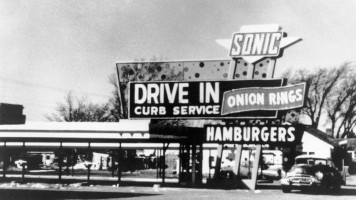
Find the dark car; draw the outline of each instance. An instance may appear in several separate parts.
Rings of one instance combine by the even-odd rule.
[[[307,189],[311,191],[328,191],[332,191],[336,192],[340,190],[342,184],[344,184],[343,178],[339,171],[331,166],[325,165],[314,165],[300,164],[292,167],[290,171],[286,173],[285,177],[281,179],[282,192],[291,192],[292,189],[298,189],[302,190]]]

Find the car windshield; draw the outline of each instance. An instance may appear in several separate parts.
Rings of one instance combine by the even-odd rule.
[[[295,166],[287,173],[290,174],[311,174],[311,168],[308,166]]]
[[[296,164],[304,164],[317,165],[321,164],[323,165],[327,165],[327,160],[325,159],[309,158],[298,158],[300,159],[296,159]]]
[[[270,165],[282,165],[282,161],[281,157],[282,156],[276,155],[273,153],[264,153],[263,156],[263,162],[264,160],[265,164]]]

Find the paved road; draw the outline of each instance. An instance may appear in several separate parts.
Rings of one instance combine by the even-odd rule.
[[[262,188],[254,191],[242,190],[228,190],[206,189],[171,188],[139,187],[135,187],[129,186],[116,188],[109,186],[96,186],[92,187],[83,187],[67,189],[63,189],[59,188],[55,189],[14,188],[0,188],[0,200],[9,200],[14,199],[18,200],[39,199],[44,199],[48,200],[55,199],[59,200],[76,199],[108,199],[112,200],[119,199],[152,199],[156,200],[163,199],[224,199],[240,199],[279,200],[312,200],[319,199],[323,200],[330,199],[355,199],[356,195],[356,187],[350,186],[344,186],[339,194],[314,194],[302,193],[298,191],[286,194],[282,193],[280,189],[266,189]]]
[[[53,184],[55,183],[44,183],[42,184],[37,182],[27,183],[12,182],[0,183],[0,200],[18,200],[41,199],[45,200],[89,199],[108,199],[112,200],[119,199],[152,199],[156,200],[175,199],[225,199],[238,199],[279,200],[313,200],[318,199],[322,200],[335,199],[341,200],[348,199],[355,199],[356,195],[356,176],[352,176],[347,179],[347,186],[343,186],[339,194],[330,193],[324,194],[313,194],[303,193],[299,191],[294,191],[291,193],[286,194],[282,192],[278,181],[276,181],[272,184],[267,183],[259,185],[255,191],[250,191],[241,189],[233,190],[207,189],[199,189],[168,187],[161,187],[149,186],[137,186],[127,185],[119,187],[114,187],[111,185],[96,185],[92,187],[80,185],[76,186]],[[30,184],[36,184],[35,188]]]

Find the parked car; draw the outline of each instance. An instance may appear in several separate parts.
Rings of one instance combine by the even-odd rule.
[[[283,155],[282,151],[278,150],[263,150],[263,155],[262,153],[263,158],[262,163],[262,171],[261,176],[262,174],[262,179],[270,180],[271,181],[276,180],[280,180],[282,176],[283,167],[282,162],[283,164]]]
[[[88,162],[81,162],[83,163],[78,163],[72,167],[75,169],[83,169],[87,170],[88,165],[91,165],[90,169],[93,170],[98,170],[100,165],[100,163]]]
[[[321,164],[323,165],[327,165],[332,167],[336,167],[331,159],[331,158],[324,157],[311,155],[300,155],[295,158],[295,164],[302,164],[317,165]]]
[[[15,167],[18,168],[22,169],[24,163],[25,167],[26,170],[27,168],[27,161],[22,159],[18,159],[20,160],[17,160],[13,163],[17,166]]]
[[[319,164],[319,165],[302,164],[294,165],[290,171],[286,173],[285,177],[281,179],[281,183],[282,191],[286,193],[287,192],[291,192],[292,189],[296,189],[303,190],[308,189],[312,191],[327,191],[331,189],[336,192],[340,190],[341,186],[344,182],[343,178],[341,174],[338,170],[333,167],[326,165]]]
[[[28,154],[23,158],[15,158],[14,164],[16,168],[22,169],[22,165],[24,165],[25,169],[30,169],[28,170],[35,169],[40,169],[41,166],[42,168],[42,156],[37,154]]]

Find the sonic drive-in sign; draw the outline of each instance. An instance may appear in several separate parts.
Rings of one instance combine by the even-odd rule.
[[[282,32],[264,32],[262,33],[235,33],[233,36],[233,40],[231,49],[230,54],[231,57],[252,56],[267,56],[274,57],[279,55],[280,49],[280,44],[283,34]]]
[[[229,55],[234,59],[241,58],[247,62],[253,64],[265,58],[276,58],[281,57],[284,49],[302,40],[298,37],[293,37],[287,36],[286,32],[283,32],[281,27],[277,25],[249,25],[241,27],[240,32],[234,33],[229,47]]]
[[[278,110],[284,110],[298,108],[303,106],[305,93],[305,84],[286,86],[286,79],[268,79],[264,80],[242,80],[220,81],[182,82],[129,82],[129,118],[155,118],[159,119],[182,118],[276,118]]]

